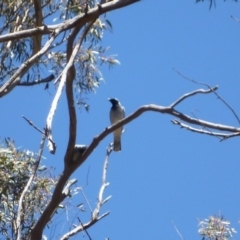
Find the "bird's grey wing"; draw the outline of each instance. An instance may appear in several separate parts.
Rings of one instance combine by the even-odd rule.
[[[123,114],[122,112],[122,118],[125,118],[125,109],[122,105],[122,110]]]
[[[121,109],[122,111],[122,119],[125,118],[125,109],[122,105]],[[124,131],[124,127],[122,125],[121,129],[121,133],[125,132]]]
[[[117,122],[122,119],[122,109],[118,107],[116,108],[112,108],[110,112],[110,119],[112,124],[116,123]]]
[[[115,118],[114,114],[115,116],[114,109],[111,108],[110,113],[110,118],[111,124],[114,124],[115,122]]]

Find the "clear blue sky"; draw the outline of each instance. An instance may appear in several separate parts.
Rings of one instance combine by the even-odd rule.
[[[171,123],[171,116],[148,112],[127,126],[122,138],[122,153],[112,153],[107,177],[110,184],[105,193],[105,197],[112,195],[112,199],[102,208],[102,212],[110,210],[110,215],[88,230],[92,238],[98,240],[108,237],[112,240],[155,239],[180,239],[172,223],[172,220],[185,239],[201,239],[197,232],[198,220],[220,212],[226,218],[232,222],[232,226],[239,232],[240,204],[239,182],[240,154],[239,148],[240,144],[239,137],[220,142],[217,138],[195,134],[179,128]],[[113,26],[113,33],[106,33],[102,42],[104,46],[111,46],[110,52],[118,55],[121,65],[110,70],[102,68],[105,80],[95,94],[89,94],[90,113],[82,109],[77,111],[78,121],[78,131],[77,142],[87,144],[109,124],[109,114],[110,104],[107,100],[108,97],[117,97],[125,107],[127,116],[142,105],[151,103],[166,106],[174,101],[183,94],[201,87],[183,79],[172,70],[173,67],[189,77],[213,86],[220,85],[218,93],[240,114],[239,96],[240,88],[240,24],[229,16],[240,18],[240,4],[233,1],[216,1],[217,7],[210,10],[208,1],[196,4],[194,0],[184,1],[143,0],[139,3],[110,13],[108,17]],[[22,119],[20,115],[25,115],[39,127],[43,127],[56,89],[51,84],[49,91],[44,91],[42,86],[16,89],[10,94],[1,99],[1,138],[8,136],[15,139],[16,146],[37,151],[41,136]],[[199,95],[185,101],[178,109],[189,115],[210,121],[239,127],[238,123],[229,110],[213,95]],[[86,182],[88,168],[90,168],[88,184],[84,191],[93,209],[94,208],[101,182],[102,168],[107,145],[112,141],[112,136],[108,136],[97,148],[92,155],[72,177],[78,178],[78,185],[83,186]],[[65,94],[62,95],[53,123],[53,135],[58,147],[56,155],[50,155],[46,149],[44,155],[47,159],[42,161],[44,165],[56,167],[55,173],[59,174],[63,168],[62,164],[68,136],[68,119]],[[61,228],[66,216],[64,214],[56,219],[57,226],[51,232],[47,229],[46,234],[53,239],[66,232]],[[69,207],[69,215],[76,214],[75,205],[85,201],[80,192]],[[80,212],[79,216],[82,221],[90,218],[89,210],[86,204],[86,212]],[[75,239],[88,239],[85,235],[79,234]],[[239,233],[232,239],[239,239]]]

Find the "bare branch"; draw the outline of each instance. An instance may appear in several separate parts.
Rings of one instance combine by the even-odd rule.
[[[44,132],[40,129],[34,125],[32,121],[28,119],[24,116],[22,115],[23,118],[34,128],[38,131],[43,134],[47,134]],[[56,145],[54,144],[56,143],[52,142],[53,145]],[[47,135],[46,136],[47,138]]]
[[[71,175],[75,168],[66,168],[66,164],[64,170],[64,171],[58,182],[56,187],[53,193],[52,199],[36,224],[33,229],[31,239],[38,240],[36,239],[41,239],[43,229],[50,219],[55,210],[58,206],[67,196],[63,191],[64,186]],[[52,138],[51,129],[52,119],[54,114],[65,83],[67,78],[68,71],[73,65],[74,59],[81,46],[82,42],[91,26],[92,22],[88,24],[79,40],[76,44],[73,50],[70,58],[67,64],[62,73],[62,75],[57,92],[52,103],[47,119],[47,127],[46,125],[48,140],[49,138],[48,145],[51,153],[54,153],[56,149],[56,146],[52,144]],[[70,111],[69,109],[71,115],[71,111],[75,111],[73,99]],[[76,133],[76,115],[75,117],[75,135]],[[70,138],[72,137],[70,132]],[[74,110],[71,109],[74,108]],[[75,139],[74,142],[75,145]]]
[[[92,152],[104,138],[115,130],[127,124],[137,118],[142,114],[145,112],[150,111],[166,114],[168,114],[176,117],[187,123],[192,124],[203,127],[217,130],[221,132],[227,132],[232,133],[234,134],[230,137],[237,136],[238,136],[240,132],[240,128],[235,127],[211,122],[202,120],[201,119],[193,118],[176,110],[170,106],[164,107],[165,106],[160,106],[153,104],[149,104],[151,105],[146,105],[142,106],[130,115],[115,124],[108,127],[105,130],[95,137],[93,139],[91,143],[77,162],[76,161],[74,166],[73,164],[71,170],[73,173],[88,157]]]
[[[111,145],[107,150],[107,152],[104,164],[103,171],[102,181],[102,185],[99,192],[98,201],[97,205],[92,215],[92,219],[98,219],[99,214],[101,206],[103,205],[103,194],[105,189],[109,184],[110,183],[106,182],[107,171],[109,159],[109,157],[113,149]]]
[[[6,42],[8,41],[20,39],[30,37],[38,35],[42,35],[54,33],[55,30],[59,27],[63,25],[63,23],[61,23],[61,24],[49,26],[44,25],[44,26],[31,29],[24,30],[17,32],[10,33],[0,36],[0,43],[2,42]]]
[[[178,125],[182,128],[184,128],[193,132],[200,133],[200,134],[204,134],[208,135],[215,136],[221,139],[221,141],[225,140],[229,138],[238,136],[240,135],[240,131],[239,133],[227,134],[215,132],[213,132],[206,130],[194,128],[175,119],[176,120],[171,120],[172,123]]]
[[[232,107],[221,97],[218,93],[214,92],[217,97],[228,107],[233,114],[237,120],[240,125],[240,120],[238,116]]]
[[[69,138],[68,142],[67,149],[64,159],[65,166],[71,164],[72,158],[73,149],[75,145],[76,136],[77,128],[76,112],[75,109],[73,91],[73,81],[75,77],[75,73],[76,73],[74,64],[69,69],[68,73],[66,87],[66,91],[68,107],[69,115],[70,119],[69,120]],[[84,29],[80,39],[79,40],[79,46],[77,50],[77,52],[78,52],[84,40],[92,26],[96,20],[97,19],[94,19],[86,25],[85,29]],[[72,45],[75,37],[79,31],[79,28],[75,28],[72,35],[69,38],[67,49],[67,58],[71,58],[69,57],[72,56]]]
[[[28,119],[23,115],[22,116],[32,127],[33,125],[33,129],[34,128],[38,131],[43,134],[45,134],[42,130],[35,126],[32,121]]]
[[[21,82],[17,85],[22,86],[31,86],[39,84],[46,83],[50,82],[55,78],[53,74],[51,74],[51,75],[43,79],[37,80],[30,82],[22,82],[21,84]]]
[[[110,198],[110,196],[104,200],[103,199],[103,195],[105,188],[110,184],[106,182],[107,172],[109,157],[112,151],[112,146],[108,146],[110,147],[107,150],[106,157],[104,163],[102,179],[102,184],[100,189],[99,192],[97,205],[93,213],[92,214],[91,219],[88,223],[84,224],[80,221],[81,224],[72,230],[61,237],[61,240],[65,240],[70,238],[70,237],[75,235],[80,232],[84,230],[85,231],[90,227],[103,218],[109,214],[109,212],[104,213],[103,215],[99,216],[100,210],[102,205],[107,202]]]
[[[66,240],[70,238],[70,237],[74,235],[78,232],[80,232],[89,228],[95,224],[97,222],[95,221],[90,220],[90,221],[80,226],[79,226],[70,232],[61,237],[60,240]],[[102,219],[110,214],[110,212],[107,212],[105,213],[100,216],[99,216],[97,221],[101,220]],[[75,233],[72,231],[76,230],[77,229],[79,230]]]
[[[80,189],[83,196],[88,206],[90,211],[91,211],[91,214],[93,212],[89,202],[83,190],[83,188]]]
[[[180,236],[181,240],[184,240],[183,236],[181,234],[173,221],[172,222],[172,223],[178,235]]]
[[[75,57],[76,56],[85,37],[93,22],[93,20],[86,28],[82,36],[76,44],[69,60],[66,66],[62,72],[61,75],[61,79],[56,93],[51,106],[47,119],[47,127],[46,125],[49,140],[48,145],[49,151],[54,154],[56,150],[56,146],[52,144],[52,126],[51,128],[53,116],[56,110],[58,101],[59,101],[64,86],[66,81],[68,72],[71,67],[73,66]],[[74,116],[75,115],[74,101],[72,96],[71,99],[68,96],[68,105],[70,105],[70,110],[69,108],[70,116],[70,121],[72,120],[71,115],[71,111],[74,111]],[[75,117],[75,124],[73,125],[72,126],[73,122],[70,123],[70,128],[75,126],[74,128],[76,129],[76,116]],[[72,130],[70,129],[70,138],[72,137],[71,134]],[[75,142],[75,138],[73,142],[73,148],[75,143]],[[72,86],[72,82],[68,83]],[[76,130],[74,131],[76,135]],[[67,153],[66,155],[69,156]],[[66,160],[66,156],[65,155],[65,158]]]
[[[151,105],[146,105],[142,106],[133,113],[132,114],[113,125],[107,128],[101,133],[93,139],[91,143],[79,160],[74,167],[74,168],[78,168],[88,157],[92,152],[104,138],[115,130],[127,124],[137,118],[142,114],[145,112],[150,111],[166,114],[168,114],[176,117],[184,121],[185,122],[199,126],[217,130],[220,131],[224,131],[236,134],[233,136],[238,136],[240,133],[240,128],[215,123],[202,120],[201,119],[193,118],[174,109],[170,106],[166,107],[150,104]],[[233,137],[232,134],[231,137]]]
[[[92,239],[89,234],[87,230],[87,229],[84,228],[84,226],[79,217],[78,218],[78,219],[81,224],[81,225],[83,228],[89,239],[89,240],[93,240]]]
[[[214,93],[217,97],[218,98],[228,107],[233,114],[237,120],[240,125],[240,119],[234,110],[216,91],[213,91]],[[210,90],[211,88],[208,84],[196,81],[196,80],[189,78],[185,76],[174,68],[172,69],[182,77],[187,80],[192,82],[198,84],[208,87]]]
[[[211,88],[208,90],[201,89],[188,93],[189,94],[185,94],[176,101],[169,106],[172,108],[174,107],[187,98],[197,94],[200,93],[204,94],[213,92],[217,90],[218,88],[218,86],[213,87],[215,88]]]

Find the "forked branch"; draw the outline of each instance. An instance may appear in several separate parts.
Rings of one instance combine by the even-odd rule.
[[[111,197],[112,196],[110,196],[105,199],[103,199],[104,189],[110,184],[106,181],[108,165],[109,161],[109,157],[112,151],[112,146],[110,146],[107,150],[107,152],[104,163],[102,178],[102,184],[99,191],[98,197],[98,201],[96,207],[91,216],[91,219],[86,223],[81,223],[77,226],[74,227],[74,229],[65,234],[61,237],[61,240],[66,240],[73,236],[82,231],[85,231],[100,220],[108,215],[109,215],[110,212],[107,212],[99,216],[100,210],[102,205],[106,203]]]
[[[184,100],[198,93],[209,93],[214,92],[217,88],[217,86],[210,89],[205,90],[201,89],[195,91],[191,93],[188,93],[179,98],[179,99],[169,106],[162,106],[151,104],[142,106],[130,115],[122,120],[111,126],[107,128],[101,133],[93,139],[91,143],[80,159],[78,163],[73,167],[78,168],[88,157],[92,152],[104,138],[115,130],[129,123],[138,117],[145,112],[150,111],[171,115],[187,123],[205,128],[212,130],[216,130],[220,133],[215,132],[214,134],[207,134],[221,137],[224,139],[231,137],[240,136],[240,128],[211,122],[192,117],[188,116],[188,115],[176,110],[176,109],[171,106],[175,106]],[[199,132],[203,133],[204,132],[195,130],[195,132]],[[191,130],[189,127],[187,129]],[[176,123],[178,122],[173,122]]]
[[[56,150],[56,145],[51,143],[53,143],[52,130],[52,122],[54,114],[57,108],[57,104],[60,98],[67,79],[71,77],[71,81],[67,81],[70,86],[70,91],[72,91],[72,82],[74,78],[71,73],[73,73],[69,70],[74,67],[74,60],[82,44],[83,40],[86,36],[91,27],[94,22],[94,20],[88,24],[87,25],[78,41],[75,46],[70,56],[67,64],[61,74],[61,80],[60,80],[58,88],[54,98],[47,118],[47,122],[46,126],[47,130],[48,138],[49,139],[48,144],[49,151],[54,154]],[[75,115],[75,111],[73,98],[72,93],[71,95],[70,93],[71,97],[69,97],[69,89],[67,86],[67,94],[68,98],[69,112],[70,116]],[[76,134],[76,117],[75,117],[69,119],[73,122],[73,118],[74,118],[75,123],[71,122],[70,124],[70,128],[74,126],[75,130],[73,131],[70,129],[70,137],[68,138],[72,138],[72,134]],[[71,112],[74,111],[74,113]],[[75,142],[75,137],[74,140]]]

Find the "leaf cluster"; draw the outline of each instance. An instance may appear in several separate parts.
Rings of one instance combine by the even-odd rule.
[[[4,0],[0,5],[1,16],[0,17],[0,34],[16,33],[26,29],[30,30],[40,26],[46,25],[50,22],[63,23],[79,15],[84,15],[86,11],[97,6],[97,1],[91,0],[84,0],[77,1],[73,0],[67,1],[48,1],[50,0],[41,1],[35,0],[41,3],[41,20],[38,24],[37,11],[34,5],[34,1],[21,0],[17,1],[9,0]],[[83,44],[74,62],[76,70],[76,74],[75,78],[76,82],[75,87],[79,104],[83,104],[82,95],[94,91],[103,79],[99,66],[106,63],[110,67],[119,63],[114,56],[107,55],[108,48],[101,46],[101,41],[106,30],[112,30],[111,22],[106,19],[106,14],[100,18],[98,18],[87,35]],[[38,51],[45,45],[51,35],[41,35],[23,38],[17,37],[13,40],[0,43],[0,87],[9,80],[19,68],[19,66],[25,63],[36,53],[37,41],[41,43]],[[58,35],[46,53],[39,57],[30,68],[25,71],[21,78],[20,84],[39,82],[51,73],[57,78],[60,76],[68,61],[66,52],[68,42],[72,29],[69,29],[62,32]]]
[[[7,141],[0,149],[0,177],[1,181],[0,190],[0,234],[6,237],[6,239],[15,239],[17,230],[16,227],[16,220],[18,212],[18,206],[20,197],[25,186],[29,178],[33,173],[36,160],[36,154],[28,151],[21,151],[15,148],[13,142]],[[23,200],[23,208],[21,214],[21,227],[22,237],[26,238],[28,236],[29,232],[41,213],[45,208],[52,194],[52,190],[56,183],[56,179],[50,176],[49,171],[42,166],[40,168]]]
[[[207,219],[202,220],[199,222],[200,230],[199,228],[199,233],[202,237],[203,236],[202,240],[227,240],[231,238],[232,238],[233,234],[236,233],[235,229],[230,227],[230,222],[226,220],[222,219],[224,218],[220,216],[219,217],[213,216],[211,216]]]

